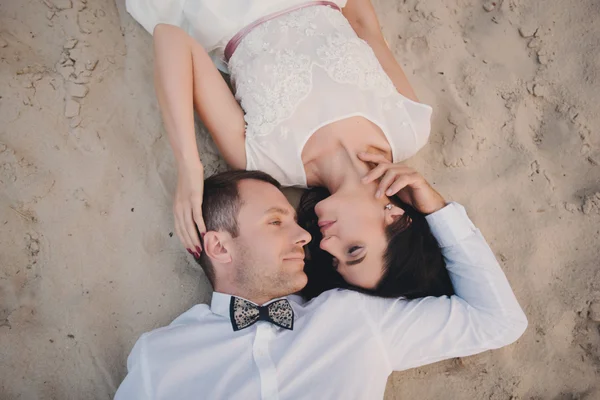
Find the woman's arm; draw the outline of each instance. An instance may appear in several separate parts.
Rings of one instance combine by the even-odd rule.
[[[202,250],[198,233],[203,234],[206,230],[202,215],[202,206],[204,173],[196,143],[193,112],[194,106],[226,162],[233,168],[242,169],[246,167],[245,141],[245,124],[243,112],[205,50],[183,30],[175,26],[166,24],[158,24],[154,30],[155,74],[155,87],[165,127],[176,159],[178,170],[178,177],[173,206],[176,233],[189,252],[199,259]]]
[[[244,141],[245,124],[243,111],[230,91],[221,75],[204,49],[182,29],[172,25],[158,24],[154,30],[155,76],[155,87],[166,130],[177,161],[178,168],[198,167],[200,161],[196,145],[193,110],[194,106],[227,163],[234,168],[241,169],[245,168],[246,160]]]
[[[378,60],[400,94],[414,101],[419,101],[407,78],[384,39],[380,27],[374,8],[369,0],[348,0],[346,5],[342,11],[343,15],[347,18],[350,24],[360,38],[366,41],[373,50]]]

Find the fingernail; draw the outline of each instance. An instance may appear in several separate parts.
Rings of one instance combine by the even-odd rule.
[[[194,255],[194,254],[191,249],[187,248],[185,249],[187,250],[189,254]]]
[[[198,253],[201,253],[202,251],[202,249],[198,246],[196,246],[196,249]]]
[[[379,190],[377,190],[375,196],[377,198],[379,198],[381,195],[381,191]]]
[[[392,190],[388,190],[386,193],[386,195],[390,196],[391,194],[392,196]]]
[[[197,260],[198,259],[200,258],[200,254],[194,252],[194,256]]]
[[[206,234],[206,232],[202,232],[201,235],[201,236],[203,239]]]

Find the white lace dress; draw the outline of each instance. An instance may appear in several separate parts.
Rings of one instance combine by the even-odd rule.
[[[230,59],[228,66],[235,89],[235,95],[245,112],[247,169],[264,171],[272,175],[284,186],[308,186],[301,155],[304,146],[313,133],[327,124],[354,116],[364,117],[379,126],[390,143],[394,162],[405,160],[415,154],[428,141],[432,107],[410,100],[398,93],[369,46],[358,37],[343,15],[338,11],[326,6],[313,6],[294,11],[261,24],[244,37]],[[246,25],[263,16],[305,1],[265,2],[265,4],[279,3],[279,8],[271,8],[236,27],[227,26],[220,40],[202,41],[203,36],[194,33],[202,30],[202,24],[185,12],[187,4],[194,3],[195,9],[200,4],[213,3],[208,1],[179,0],[183,11],[176,25],[183,26],[212,54],[214,60],[222,60],[223,50],[228,40]],[[171,21],[145,18],[140,11],[140,5],[162,0],[127,0],[128,9],[137,20],[151,32],[150,26],[159,22],[175,23]],[[337,1],[341,8],[346,1]],[[223,12],[223,20],[230,16]],[[220,18],[214,18],[215,23],[220,23]],[[217,30],[214,25],[209,29]]]

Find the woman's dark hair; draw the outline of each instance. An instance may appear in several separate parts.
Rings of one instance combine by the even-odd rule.
[[[454,291],[441,251],[435,238],[432,234],[424,215],[420,213],[394,196],[390,201],[404,210],[405,214],[385,229],[388,243],[383,259],[383,276],[375,289],[365,289],[348,284],[333,266],[333,257],[319,247],[322,235],[318,226],[318,219],[314,210],[316,204],[330,195],[327,189],[318,187],[307,190],[302,196],[298,210],[298,223],[311,234],[312,240],[307,246],[307,258],[305,262],[305,272],[308,277],[308,283],[302,291],[303,296],[310,299],[330,289],[337,288],[345,288],[377,296],[389,298],[403,297],[409,299],[431,296],[453,295]]]

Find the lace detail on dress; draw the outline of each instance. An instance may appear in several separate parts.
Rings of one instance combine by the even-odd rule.
[[[339,83],[351,83],[356,84],[361,90],[373,90],[380,96],[389,96],[396,90],[387,74],[383,70],[372,50],[362,39],[356,38],[348,38],[340,34],[327,37],[327,45],[320,47],[317,51],[320,63],[327,71],[330,77]],[[365,52],[369,55],[365,57]]]
[[[330,78],[339,83],[358,85],[361,90],[372,91],[378,97],[386,97],[397,93],[393,84],[379,63],[371,48],[362,40],[358,38],[344,16],[339,12],[326,7],[311,7],[289,13],[276,19],[268,21],[254,29],[244,38],[230,60],[229,67],[235,82],[236,96],[246,114],[245,119],[247,124],[246,139],[258,139],[271,133],[282,122],[291,117],[299,104],[312,90],[312,71],[315,66],[324,69]],[[286,129],[279,129],[280,138],[286,134]]]
[[[251,79],[243,81],[236,80],[236,98],[241,101],[241,105],[245,112],[245,119],[247,126],[246,137],[259,136],[264,136],[270,133],[279,123],[292,115],[297,105],[309,92],[311,88],[310,59],[307,55],[297,54],[290,50],[282,50],[274,52],[275,62],[264,66],[264,72],[270,77],[268,82]],[[237,70],[237,66],[231,68],[233,74]]]

